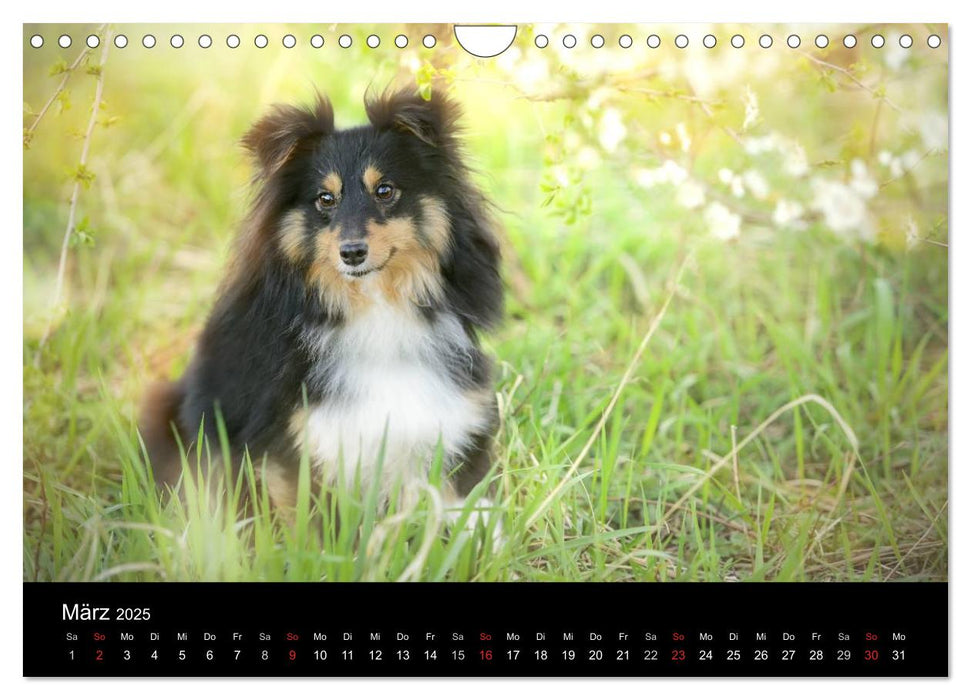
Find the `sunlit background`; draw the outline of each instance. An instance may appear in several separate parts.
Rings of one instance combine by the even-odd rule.
[[[521,26],[512,47],[495,59],[476,59],[456,44],[447,25],[90,25],[24,27],[24,430],[25,578],[276,578],[257,553],[233,550],[247,565],[223,571],[126,542],[128,524],[139,521],[119,455],[140,395],[152,379],[175,376],[186,364],[248,200],[249,167],[237,142],[273,102],[309,103],[317,89],[332,99],[340,127],[362,123],[364,94],[391,86],[450,92],[464,108],[468,158],[503,221],[508,320],[486,343],[499,360],[501,492],[513,533],[502,554],[483,553],[465,569],[436,569],[441,579],[946,579],[947,467],[948,43],[943,25],[577,25]],[[591,450],[580,452],[619,386],[622,390]],[[655,319],[659,322],[642,359],[634,353]],[[785,408],[809,394],[821,400]],[[751,433],[751,444],[724,460]],[[328,578],[312,566],[307,578]]]

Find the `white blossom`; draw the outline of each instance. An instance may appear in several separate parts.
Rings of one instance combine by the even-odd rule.
[[[600,120],[599,131],[599,140],[602,147],[609,153],[613,153],[625,138],[627,134],[627,130],[624,125],[619,111],[613,108],[608,108],[604,112]]]
[[[943,151],[947,149],[948,145],[948,119],[946,114],[927,110],[921,112],[917,126],[922,140],[926,148],[933,151]]]
[[[797,227],[800,223],[800,218],[804,213],[804,207],[797,202],[783,199],[778,201],[772,215],[772,221],[777,225],[783,227]]]
[[[639,186],[645,189],[651,189],[660,183],[658,169],[638,169],[634,174],[634,180]]]
[[[690,150],[691,144],[691,139],[684,124],[685,123],[678,123],[676,127],[676,131],[681,145],[682,151],[687,152]]]
[[[750,87],[746,86],[743,101],[745,108],[745,116],[741,131],[745,131],[758,122],[760,115],[758,101],[756,96]]]
[[[722,183],[727,185],[731,183],[734,176],[733,172],[727,168],[721,168],[718,172],[718,178]]]
[[[793,142],[787,143],[783,152],[784,159],[783,164],[783,170],[789,175],[795,177],[800,177],[804,175],[808,172],[809,168],[807,157],[804,148],[800,145]]]
[[[747,137],[743,142],[746,152],[751,155],[759,155],[769,153],[779,153],[783,159],[782,167],[785,173],[793,177],[800,177],[806,174],[809,169],[808,160],[804,148],[793,140],[786,138],[774,132],[761,137]]]
[[[913,218],[910,218],[905,232],[907,249],[911,250],[916,247],[920,240],[917,223]]]
[[[539,60],[528,60],[521,62],[514,74],[515,78],[521,87],[527,92],[534,92],[549,83],[549,73],[547,60]]]
[[[871,177],[865,163],[862,159],[856,158],[851,163],[851,176],[850,187],[859,194],[866,199],[873,197],[877,192],[878,188],[877,182]]]
[[[813,208],[821,212],[825,223],[835,233],[855,232],[861,239],[871,239],[872,235],[866,204],[862,196],[851,187],[841,182],[816,178],[812,183],[814,193]]]
[[[513,75],[518,68],[518,64],[522,56],[522,51],[516,46],[511,46],[496,58],[495,62],[497,67],[506,72]]]
[[[703,187],[698,183],[692,180],[687,180],[678,187],[676,195],[676,203],[687,209],[694,209],[702,205],[705,200]]]
[[[686,180],[688,176],[687,172],[682,166],[671,160],[667,160],[662,164],[661,169],[667,178],[667,181],[676,185],[680,184]]]
[[[760,137],[749,137],[744,140],[744,146],[747,153],[751,155],[758,155],[776,150],[778,145],[778,139],[777,134],[773,133],[768,135]]]
[[[901,156],[901,161],[902,167],[906,170],[910,170],[916,167],[921,160],[921,156],[916,150],[909,150]]]
[[[597,168],[602,164],[602,159],[598,151],[594,148],[587,146],[580,149],[577,154],[576,161],[578,167],[583,170],[592,170]]]
[[[587,100],[587,105],[594,110],[599,109],[602,104],[611,96],[611,89],[604,87],[599,87],[592,90]]]
[[[725,206],[718,202],[713,202],[705,208],[703,215],[710,234],[720,240],[730,240],[738,237],[740,229],[741,217],[731,211]]]
[[[762,200],[766,198],[769,193],[769,187],[767,182],[761,174],[753,170],[748,170],[742,176],[742,180],[745,186],[754,198]]]
[[[740,176],[733,176],[730,185],[732,194],[737,198],[742,198],[745,194],[745,189],[742,177]]]
[[[635,173],[635,180],[641,187],[649,188],[662,184],[671,184],[677,186],[685,182],[688,178],[688,173],[682,166],[671,160],[666,160],[660,167],[652,169],[641,169]]]
[[[899,42],[900,36],[897,34],[892,34],[888,37],[885,45],[880,52],[887,66],[893,70],[899,70],[909,56],[910,50],[902,47]]]
[[[887,167],[892,178],[895,179],[902,177],[906,171],[916,166],[920,160],[920,156],[915,150],[910,150],[899,156],[894,155],[887,151],[882,151],[878,156],[878,160],[882,166]]]

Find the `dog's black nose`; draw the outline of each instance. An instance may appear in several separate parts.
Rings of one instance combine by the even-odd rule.
[[[357,266],[364,262],[368,254],[368,245],[364,242],[359,241],[357,242],[345,243],[340,246],[340,257],[345,264],[352,266]]]

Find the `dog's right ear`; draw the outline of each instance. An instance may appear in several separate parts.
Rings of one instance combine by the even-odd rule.
[[[377,130],[387,129],[409,134],[434,147],[452,147],[454,143],[454,135],[460,114],[458,106],[440,91],[436,91],[426,100],[416,92],[407,89],[365,97],[365,109],[370,122]]]
[[[254,157],[260,169],[260,176],[264,178],[271,176],[293,156],[301,146],[334,132],[334,120],[333,109],[329,101],[318,93],[314,106],[302,108],[288,105],[276,105],[270,111],[251,127],[242,140],[242,144]]]

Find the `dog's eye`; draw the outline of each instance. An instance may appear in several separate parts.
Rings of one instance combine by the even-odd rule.
[[[336,198],[331,192],[323,192],[317,196],[317,203],[320,208],[331,208],[335,206],[337,202]]]
[[[395,190],[394,186],[388,183],[380,183],[375,190],[375,195],[378,199],[386,201],[391,199],[394,196]]]

